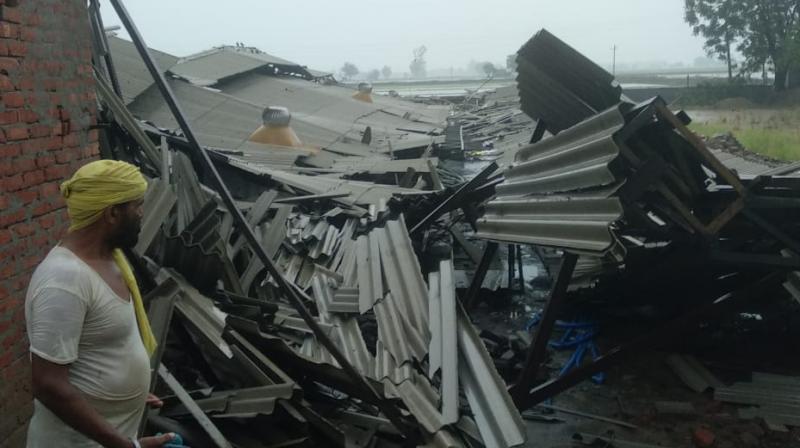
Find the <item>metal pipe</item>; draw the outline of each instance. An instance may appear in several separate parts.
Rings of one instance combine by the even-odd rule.
[[[540,366],[544,360],[547,345],[555,325],[557,315],[564,299],[578,259],[578,255],[571,253],[566,253],[563,258],[556,279],[553,284],[548,301],[543,312],[527,354],[525,365],[521,371],[516,383],[510,390],[512,397],[521,410],[523,408],[518,405],[526,399],[530,386],[537,375]]]
[[[499,244],[489,240],[485,248],[481,259],[464,300],[465,305],[468,310],[472,309],[476,304],[477,295],[480,290],[491,262],[498,250]]]
[[[264,250],[244,216],[238,208],[231,194],[205,149],[200,145],[175,96],[155,62],[136,27],[121,0],[110,0],[171,111],[179,125],[191,148],[198,157],[226,207],[233,217],[235,222],[257,256],[297,312],[310,328],[321,345],[326,348],[347,374],[357,381],[358,386],[368,392],[368,396],[374,396],[378,407],[399,430],[410,439],[414,439],[417,435],[415,430],[406,425],[398,410],[380,397],[377,392],[351,364],[320,326],[303,303],[303,299],[311,301],[309,297],[286,279]]]
[[[507,244],[507,265],[508,287],[509,291],[513,291],[513,285],[515,270],[515,265],[516,259],[515,252],[516,246],[513,244]]]
[[[516,251],[517,259],[517,264],[518,272],[520,287],[520,293],[524,295],[525,289],[525,284],[523,267],[522,252],[523,245],[517,245]]]
[[[493,172],[497,170],[498,166],[494,161],[488,165],[472,179],[463,185],[453,194],[445,199],[431,212],[424,218],[417,223],[409,232],[410,235],[419,230],[428,226],[440,216],[447,211],[449,206],[453,203],[463,198],[466,194],[475,189],[485,181]]]
[[[121,100],[122,96],[122,92],[108,44],[108,41],[105,33],[106,31],[103,24],[102,17],[99,11],[100,6],[98,0],[91,0],[90,8],[92,19],[92,24],[95,29],[96,39],[99,39],[99,43],[101,47],[106,68],[108,72],[109,79],[114,91]]]

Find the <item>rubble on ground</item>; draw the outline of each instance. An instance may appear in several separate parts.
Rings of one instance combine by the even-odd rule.
[[[648,446],[626,431],[638,431],[646,415],[624,412],[616,418],[584,409],[543,403],[577,385],[604,384],[622,362],[653,348],[669,347],[679,334],[712,327],[725,310],[743,314],[758,296],[785,297],[800,290],[796,218],[800,188],[788,167],[751,159],[759,170],[733,168],[686,128],[688,117],[657,98],[634,105],[609,74],[543,29],[518,51],[518,86],[468,101],[459,108],[372,95],[367,85],[355,93],[302,66],[249,47],[224,46],[183,59],[155,52],[165,82],[151,79],[132,44],[112,37],[110,56],[122,62],[96,76],[105,125],[104,156],[134,161],[150,179],[142,237],[131,255],[160,347],[153,361],[155,390],[165,397],[165,409],[147,416],[148,431],[180,431],[189,446],[351,446],[508,447],[524,444],[531,424],[557,424],[573,417],[613,426],[618,433],[582,432],[563,442],[583,446]],[[719,401],[753,405],[748,418],[763,418],[776,432],[792,426],[799,407],[761,389],[779,383],[784,394],[794,391],[796,378],[762,376],[727,387],[690,356],[673,356],[660,368],[700,393],[711,389]],[[524,272],[523,249],[540,263],[544,287],[530,304],[504,300],[499,308],[520,307],[513,327],[495,331],[477,326],[483,303],[531,289]],[[662,397],[649,411],[686,417],[696,405],[681,398]],[[487,162],[470,179],[439,165],[443,157]],[[715,432],[701,426],[682,435],[684,442],[714,444]],[[291,137],[272,141],[271,131]],[[740,442],[752,443],[752,430]]]

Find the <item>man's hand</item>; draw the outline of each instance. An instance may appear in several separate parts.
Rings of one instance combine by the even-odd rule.
[[[153,409],[161,408],[163,405],[163,401],[153,393],[149,393],[147,398],[146,401],[146,405],[150,408],[155,408]]]
[[[142,448],[158,448],[170,442],[174,439],[174,433],[167,433],[159,436],[145,437],[138,440]]]

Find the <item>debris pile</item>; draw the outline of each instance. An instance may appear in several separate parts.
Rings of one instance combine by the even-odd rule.
[[[758,295],[800,291],[798,228],[800,187],[786,165],[744,172],[688,130],[689,116],[669,109],[661,98],[633,104],[609,74],[543,29],[518,51],[518,95],[505,89],[456,110],[371,94],[365,85],[358,94],[336,85],[318,83],[312,70],[243,45],[223,47],[182,59],[156,52],[157,65],[121,9],[134,43],[112,38],[97,45],[96,61],[117,59],[116,70],[98,70],[97,83],[107,127],[104,156],[134,161],[151,180],[146,199],[146,218],[133,259],[160,347],[153,361],[155,387],[166,397],[164,410],[147,418],[150,431],[180,431],[189,446],[354,446],[509,447],[524,444],[527,432],[520,413],[593,376],[601,384],[605,369],[638,352],[654,347]],[[496,289],[503,281],[500,269],[487,279],[501,243],[509,245],[507,289],[514,287],[514,267],[519,266],[520,290],[525,288],[519,245],[532,245],[553,279],[547,303],[529,327],[512,338],[479,331],[469,319],[483,286]],[[649,327],[632,341],[606,351],[594,338],[624,315]],[[435,154],[490,162],[469,180],[440,167]],[[452,244],[460,245],[477,268],[459,301]],[[542,375],[549,345],[574,350],[567,365],[551,378]],[[574,440],[580,444],[607,443],[615,438],[585,433]],[[568,303],[593,319],[560,320]],[[280,125],[290,145],[269,138],[270,128]],[[466,239],[469,231],[486,242],[483,254]],[[697,364],[677,357],[673,369],[698,370]],[[778,400],[755,412],[780,413]],[[756,387],[737,385],[730,393],[755,393]],[[554,329],[565,330],[561,341],[549,341]],[[612,424],[628,428],[636,425],[613,419]],[[662,411],[681,408],[665,401]]]
[[[518,446],[525,441],[525,426],[472,322],[456,299],[452,257],[446,250],[421,266],[412,236],[452,209],[454,197],[461,199],[487,178],[483,176],[456,191],[445,190],[431,154],[448,108],[417,105],[390,98],[354,98],[342,87],[310,83],[305,69],[248,47],[223,47],[180,60],[158,55],[173,66],[157,68],[137,33],[129,27],[134,44],[112,38],[111,49],[129,56],[114,70],[96,75],[104,116],[110,117],[106,155],[135,161],[150,179],[141,238],[132,254],[159,347],[153,360],[154,386],[165,399],[164,409],[147,417],[149,431],[178,431],[189,446],[380,446],[497,447]],[[264,137],[276,123],[292,129],[291,145],[278,144]],[[407,212],[428,214],[422,221],[406,223]],[[130,57],[135,44],[144,62]],[[142,68],[149,70],[152,80],[142,78]],[[450,174],[448,184],[460,181]],[[97,60],[115,56],[102,53]]]

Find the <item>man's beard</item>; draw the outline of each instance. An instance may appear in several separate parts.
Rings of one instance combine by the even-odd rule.
[[[116,232],[111,236],[110,240],[112,247],[123,249],[131,249],[136,246],[141,228],[141,221],[138,219],[131,219],[127,219],[118,227]]]

